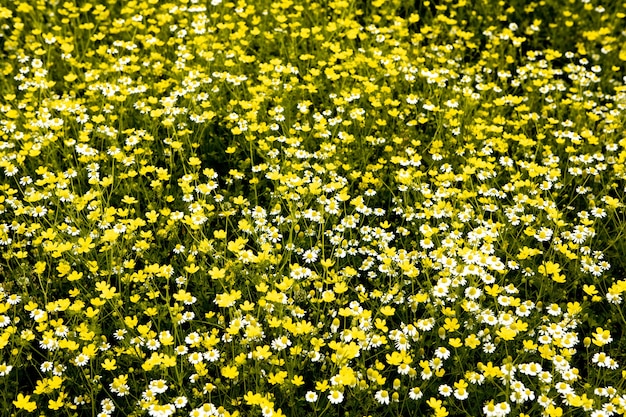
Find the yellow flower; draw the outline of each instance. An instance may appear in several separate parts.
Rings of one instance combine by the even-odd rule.
[[[589,285],[585,284],[584,286],[583,284],[583,291],[587,294],[591,296],[598,294],[598,292],[595,286],[596,285]]]
[[[396,351],[395,351],[390,355],[391,354],[386,354],[386,359],[387,363],[394,366],[399,365],[404,362],[406,355],[405,351],[400,352]]]
[[[13,405],[17,408],[19,409],[23,409],[29,412],[31,412],[37,409],[37,406],[35,402],[30,401],[30,395],[28,395],[24,396],[24,395],[20,393],[17,398],[17,399],[13,401]]]
[[[486,365],[480,362],[479,361],[478,367],[483,373],[484,377],[486,378],[501,377],[503,374],[500,368],[498,367],[494,367],[491,361],[486,364]]]
[[[563,414],[563,409],[560,407],[556,407],[552,404],[550,404],[546,410],[547,415],[550,417],[561,417]]]
[[[558,263],[556,264],[550,261],[546,262],[543,262],[539,267],[537,271],[543,275],[548,275],[560,272],[560,266]]]
[[[322,294],[322,300],[325,302],[329,303],[335,301],[336,298],[334,292],[331,290],[325,290]]]
[[[227,236],[227,234],[225,230],[215,230],[213,233],[215,239],[225,239]]]
[[[67,399],[67,394],[63,392],[59,393],[59,397],[55,400],[50,399],[48,403],[48,408],[52,410],[57,410],[64,406],[66,397]]]
[[[239,306],[239,308],[243,311],[251,311],[254,309],[255,305],[255,303],[251,303],[250,301],[246,300],[244,303]]]
[[[458,348],[464,345],[460,338],[452,338],[448,341],[450,345],[451,346],[455,348]]]
[[[295,376],[291,379],[291,383],[294,385],[299,387],[300,386],[304,385],[304,380],[302,376],[298,375],[293,375]]]
[[[230,379],[234,379],[238,377],[239,373],[239,372],[236,366],[226,366],[221,369],[221,375],[226,378]]]
[[[61,261],[57,267],[57,271],[60,277],[62,277],[68,274],[71,270],[71,265],[65,261]],[[42,273],[44,268],[45,270],[45,265],[42,271]]]
[[[105,360],[102,365],[102,366],[105,370],[109,370],[109,371],[117,369],[116,362],[116,360],[114,359],[105,359]]]
[[[317,381],[315,385],[315,390],[318,391],[323,392],[329,389],[329,384],[327,380],[322,380],[324,381]]]
[[[427,402],[428,405],[435,410],[437,410],[442,407],[442,401],[435,398],[436,397],[431,397]]]
[[[187,273],[191,274],[193,274],[196,272],[201,268],[194,263],[189,264],[191,265],[185,266],[184,265],[184,269]]]
[[[280,371],[276,373],[269,373],[268,378],[268,382],[273,385],[280,384],[284,383],[285,379],[287,378],[288,374],[286,371]]]
[[[259,405],[264,402],[264,400],[262,395],[258,393],[253,393],[252,391],[248,391],[244,396],[244,401],[245,401],[247,405]]]
[[[609,343],[614,339],[612,338],[609,330],[604,330],[604,329],[600,327],[599,326],[594,334],[593,332],[593,343],[598,346],[602,346]]]
[[[509,327],[504,326],[499,329],[496,332],[497,335],[504,340],[512,340],[516,337],[517,332]]]
[[[76,252],[79,254],[88,253],[93,247],[94,249],[95,245],[92,241],[92,239],[89,235],[85,238],[79,238],[77,243]]]
[[[395,312],[395,308],[392,307],[388,305],[384,306],[380,309],[380,311],[381,313],[386,316],[392,316]]]
[[[46,267],[46,263],[41,261],[35,264],[35,272],[40,275],[44,272]]]
[[[232,253],[237,253],[242,250],[247,242],[247,239],[239,237],[234,241],[229,241],[227,246],[229,251],[234,252]]]
[[[213,279],[217,280],[222,279],[226,276],[226,270],[223,268],[218,268],[214,266],[209,272],[209,276]]]
[[[447,331],[451,332],[455,331],[460,328],[460,324],[456,318],[446,318],[445,321],[444,326],[443,326]]]
[[[236,301],[240,299],[242,294],[240,290],[233,290],[229,293],[223,293],[216,295],[215,302],[219,307],[226,308],[233,306],[236,302]]]
[[[73,282],[71,281],[76,281],[82,279],[83,275],[83,273],[82,272],[72,271],[67,277],[68,281]]]
[[[566,282],[566,278],[564,274],[554,273],[552,276],[552,280],[558,283],[562,283]]]

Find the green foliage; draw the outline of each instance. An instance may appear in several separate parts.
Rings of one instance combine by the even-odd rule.
[[[35,1],[0,2],[0,408],[0,414],[171,416],[398,416],[402,415],[467,416],[597,416],[626,414],[624,335],[626,144],[623,133],[626,93],[625,4],[584,1],[309,1],[209,1],[49,2]]]

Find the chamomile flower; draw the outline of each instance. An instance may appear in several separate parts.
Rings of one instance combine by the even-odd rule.
[[[341,391],[334,389],[329,390],[328,399],[329,400],[331,404],[340,404],[344,399],[344,395]]]

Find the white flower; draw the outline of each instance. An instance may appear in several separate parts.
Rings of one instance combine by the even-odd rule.
[[[115,410],[116,408],[114,403],[111,399],[107,398],[101,401],[101,405],[102,413],[103,413],[108,416],[112,414]]]
[[[7,363],[5,362],[1,364],[0,365],[0,376],[4,376],[8,375],[11,371],[13,367],[13,366],[5,364]]]
[[[539,229],[539,230],[534,236],[538,241],[543,242],[549,241],[551,239],[553,232],[550,228],[543,227]]]
[[[201,353],[197,352],[191,352],[193,353],[189,354],[187,358],[190,363],[193,364],[197,364],[203,361],[203,356]]]
[[[469,394],[469,392],[465,389],[455,389],[454,392],[454,397],[458,399],[459,400],[464,400],[468,398]]]
[[[329,392],[328,397],[329,401],[333,404],[338,404],[342,402],[344,398],[344,394],[341,391],[334,389]]]
[[[504,402],[495,404],[491,401],[483,407],[483,413],[488,417],[504,417],[510,413],[511,409],[508,403]]]
[[[74,360],[74,364],[80,367],[86,365],[89,360],[89,357],[86,355],[82,353],[78,355],[77,355]]]
[[[7,303],[11,305],[15,305],[19,304],[21,300],[21,296],[13,294],[7,298]]]
[[[389,404],[390,400],[390,398],[389,394],[387,390],[378,390],[375,395],[375,399],[381,404],[385,405]]]
[[[216,349],[211,349],[203,354],[204,358],[210,362],[215,362],[218,358],[219,360],[220,355],[219,351]]]
[[[595,353],[593,357],[592,358],[593,363],[600,367],[606,367],[611,369],[615,369],[619,366],[615,360],[605,353],[603,352],[598,352],[600,353]]]
[[[418,387],[413,387],[409,392],[409,397],[413,400],[419,400],[423,395],[420,388]]]
[[[176,397],[173,402],[175,407],[177,408],[181,408],[185,407],[188,401],[186,397],[182,396],[178,396],[180,397]]]
[[[451,387],[450,386],[446,384],[443,384],[439,386],[438,390],[441,395],[445,397],[449,397],[452,393],[453,392]]]
[[[398,366],[397,371],[400,375],[408,375],[411,370],[411,366],[407,364],[403,363]]]
[[[313,391],[308,391],[305,395],[305,400],[308,402],[312,403],[317,401],[318,397],[317,393]]]
[[[450,351],[447,348],[443,347],[439,347],[435,352],[435,356],[439,358],[444,360],[448,359],[450,355]]]
[[[166,381],[162,379],[157,379],[159,380],[154,380],[150,382],[149,387],[152,391],[158,394],[165,392],[168,388]]]

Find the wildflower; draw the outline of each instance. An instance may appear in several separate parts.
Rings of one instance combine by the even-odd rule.
[[[28,412],[32,412],[37,409],[37,406],[35,402],[31,401],[30,400],[31,396],[30,395],[26,395],[26,396],[21,393],[19,393],[16,400],[13,400],[13,405],[18,409],[22,409],[27,411]]]
[[[11,371],[13,367],[14,366],[8,365],[5,363],[7,362],[2,362],[4,363],[0,364],[0,376],[7,376]]]
[[[452,388],[448,385],[447,384],[443,384],[439,386],[438,390],[440,394],[444,397],[449,397],[453,392]]]
[[[107,398],[102,400],[100,404],[101,406],[102,413],[106,415],[110,415],[114,412],[116,408],[114,403],[111,399]]]
[[[469,393],[467,390],[468,385],[467,382],[462,379],[454,383],[454,395],[456,399],[460,400],[464,400],[469,397]]]
[[[600,367],[606,367],[612,369],[616,369],[618,366],[617,362],[612,358],[604,352],[599,352],[594,354],[592,358],[592,362]]]
[[[556,408],[554,404],[550,404],[546,407],[545,411],[546,413],[549,417],[559,417],[563,415],[563,410],[561,407],[557,407]]]
[[[493,400],[492,400],[483,407],[483,413],[488,417],[501,417],[506,416],[510,413],[511,409],[509,404],[505,402],[494,404]]]
[[[602,346],[606,344],[611,343],[613,339],[611,336],[610,331],[599,327],[595,329],[597,330],[593,333],[593,338],[592,342],[596,345],[598,346]]]
[[[86,355],[82,353],[80,354],[74,358],[74,364],[80,367],[81,367],[85,366],[88,362],[89,360],[89,356]]]
[[[380,390],[375,393],[375,398],[378,403],[384,405],[388,405],[390,401],[390,397],[388,391],[384,390]]]
[[[20,303],[21,301],[21,296],[16,294],[12,294],[7,297],[7,303],[10,305],[14,306]]]
[[[335,389],[331,389],[328,394],[328,398],[332,405],[333,404],[338,404],[342,402],[344,398],[344,394],[340,391]]]
[[[440,347],[435,350],[435,356],[441,359],[448,359],[450,356],[450,351],[444,347]]]
[[[239,373],[236,366],[226,366],[221,369],[221,374],[226,378],[231,379],[235,379],[238,377]]]
[[[128,379],[127,375],[123,374],[118,376],[113,379],[113,382],[109,386],[112,392],[113,392],[119,396],[125,396],[130,392],[130,388],[127,383]]]
[[[419,387],[415,387],[410,390],[409,391],[409,397],[413,400],[419,400],[421,397],[422,399],[423,394],[420,388]]]
[[[539,229],[539,231],[533,236],[540,242],[544,242],[548,241],[552,238],[553,232],[550,228],[543,227]]]

